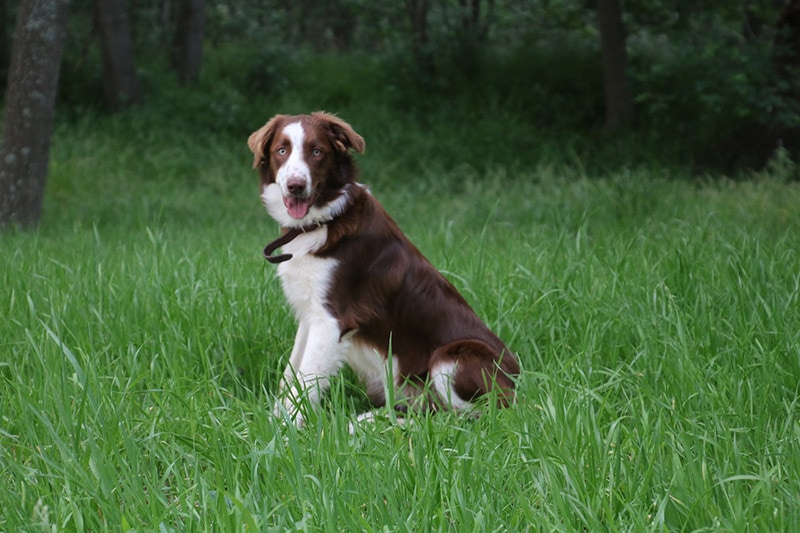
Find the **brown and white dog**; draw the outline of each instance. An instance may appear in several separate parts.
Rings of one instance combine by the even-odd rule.
[[[254,155],[254,167],[259,169],[262,201],[270,215],[280,224],[283,236],[265,249],[266,258],[277,263],[284,292],[300,324],[282,383],[283,406],[298,426],[305,422],[297,401],[304,396],[315,407],[331,379],[346,363],[359,375],[373,404],[384,406],[389,385],[400,410],[407,408],[467,410],[477,398],[498,386],[496,396],[501,407],[514,401],[514,378],[519,372],[518,360],[503,342],[482,322],[455,288],[436,270],[403,233],[365,186],[357,182],[357,171],[349,150],[364,152],[364,140],[349,124],[330,114],[320,112],[297,116],[277,115],[249,137],[248,144]],[[283,256],[271,257],[272,251],[282,246]]]

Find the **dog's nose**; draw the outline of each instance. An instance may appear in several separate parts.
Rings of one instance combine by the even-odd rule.
[[[298,179],[294,179],[287,182],[287,189],[290,194],[294,196],[300,196],[305,193],[306,185],[305,180]]]

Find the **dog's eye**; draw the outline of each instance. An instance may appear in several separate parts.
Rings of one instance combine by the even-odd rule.
[[[322,154],[322,152],[319,148],[316,148],[312,149],[312,154],[313,156],[318,157]]]
[[[277,154],[282,156],[287,154],[287,149],[284,147],[280,147],[276,152]]]

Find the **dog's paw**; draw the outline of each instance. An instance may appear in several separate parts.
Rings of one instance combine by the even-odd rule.
[[[304,416],[293,402],[289,399],[284,399],[283,401],[277,400],[274,402],[273,411],[273,415],[284,423],[287,424],[292,424],[299,429],[305,428],[306,424],[306,420]]]
[[[348,430],[351,435],[356,435],[357,432],[371,425],[378,424],[389,425],[395,427],[403,427],[408,424],[408,420],[401,416],[399,417],[392,413],[384,409],[379,409],[362,413],[348,424]]]

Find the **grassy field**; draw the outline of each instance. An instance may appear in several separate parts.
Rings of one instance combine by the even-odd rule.
[[[43,221],[38,233],[0,235],[0,531],[287,531],[559,531],[793,531],[800,523],[800,186],[783,181],[781,167],[743,182],[696,180],[653,166],[619,167],[599,175],[580,166],[580,154],[532,165],[458,164],[457,140],[408,128],[417,143],[407,146],[399,131],[384,132],[364,115],[343,114],[368,139],[362,177],[419,247],[463,292],[481,317],[521,355],[520,404],[473,421],[449,415],[421,416],[405,428],[380,420],[349,436],[347,426],[366,401],[348,373],[336,380],[322,413],[302,432],[272,417],[270,393],[291,347],[294,329],[272,268],[260,256],[261,248],[278,233],[259,203],[245,136],[199,134],[189,129],[159,130],[129,115],[62,126],[57,133]]]

